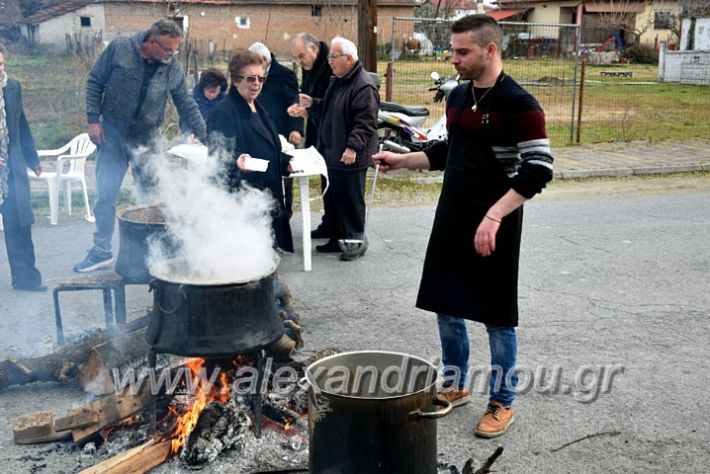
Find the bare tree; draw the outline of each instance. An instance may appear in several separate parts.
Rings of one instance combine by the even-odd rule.
[[[633,37],[633,43],[638,44],[642,34],[649,30],[653,25],[652,21],[637,22],[637,11],[638,4],[646,5],[646,0],[594,0],[593,3],[604,7],[604,11],[599,12],[599,16],[602,24],[613,27]]]

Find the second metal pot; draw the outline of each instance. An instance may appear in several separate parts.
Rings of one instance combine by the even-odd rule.
[[[165,223],[164,206],[157,204],[147,204],[130,207],[122,211],[118,217],[120,238],[118,255],[115,268],[117,273],[126,278],[135,282],[148,283],[151,279],[148,269],[146,260],[148,256],[149,243],[154,240],[170,253],[173,245],[168,236]]]
[[[336,473],[341,474],[435,474],[437,463],[437,430],[436,419],[450,413],[450,403],[437,409],[436,390],[437,370],[432,364],[418,357],[399,353],[379,351],[363,351],[337,354],[317,361],[307,368],[306,377],[309,383],[309,404],[310,472],[314,474]]]

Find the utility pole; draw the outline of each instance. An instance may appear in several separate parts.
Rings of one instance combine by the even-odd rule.
[[[360,59],[366,71],[377,72],[377,0],[358,0],[358,50]]]

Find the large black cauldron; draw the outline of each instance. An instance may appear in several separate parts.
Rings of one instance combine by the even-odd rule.
[[[269,274],[249,281],[215,284],[201,284],[173,281],[163,276],[153,279],[150,284],[154,295],[153,313],[146,337],[154,352],[166,352],[184,356],[207,357],[225,357],[249,353],[269,345],[281,337],[284,330],[283,323],[277,313],[273,288],[274,270]]]

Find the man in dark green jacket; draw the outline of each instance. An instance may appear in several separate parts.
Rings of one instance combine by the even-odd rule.
[[[98,147],[96,173],[97,199],[95,204],[96,228],[93,245],[85,259],[74,267],[75,272],[88,272],[112,265],[111,241],[115,225],[116,199],[123,179],[130,163],[139,196],[147,200],[156,183],[154,171],[155,147],[159,137],[159,128],[163,122],[168,96],[172,98],[180,116],[200,141],[206,137],[206,127],[197,105],[187,90],[183,67],[176,57],[182,38],[182,32],[173,20],[163,19],[153,24],[148,30],[130,38],[118,38],[111,42],[98,59],[87,79],[86,107],[90,138]]]

